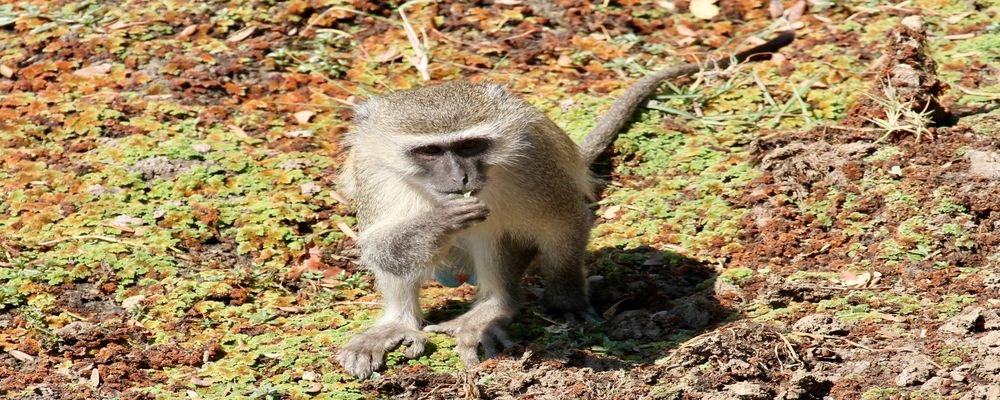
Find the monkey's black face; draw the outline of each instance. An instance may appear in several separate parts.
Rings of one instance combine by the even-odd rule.
[[[460,194],[480,191],[486,184],[486,156],[491,146],[491,142],[486,139],[476,138],[444,143],[429,144],[417,147],[410,151],[410,156],[422,170],[430,189],[441,194]]]

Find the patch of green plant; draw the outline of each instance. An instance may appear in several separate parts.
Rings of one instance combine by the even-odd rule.
[[[738,286],[740,286],[749,281],[754,277],[754,272],[752,269],[745,267],[739,267],[735,268],[731,268],[724,271],[718,277],[724,282]]]

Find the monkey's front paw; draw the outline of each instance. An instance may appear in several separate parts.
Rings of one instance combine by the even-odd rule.
[[[442,223],[445,224],[445,230],[449,232],[456,232],[470,227],[484,221],[489,214],[489,210],[485,204],[479,199],[475,197],[462,197],[459,195],[450,195],[444,201],[442,205]]]
[[[509,317],[494,317],[488,316],[483,313],[476,314],[474,309],[457,318],[440,324],[425,326],[424,331],[444,333],[451,335],[456,339],[456,349],[462,361],[469,367],[479,364],[480,360],[477,352],[479,345],[483,347],[485,358],[493,358],[501,352],[515,346],[504,328],[508,321]]]
[[[338,360],[342,367],[352,375],[358,378],[366,378],[383,366],[385,354],[403,344],[409,346],[404,354],[408,358],[415,358],[423,353],[427,339],[423,333],[406,325],[397,323],[386,324],[374,326],[352,338],[348,344],[339,352]]]

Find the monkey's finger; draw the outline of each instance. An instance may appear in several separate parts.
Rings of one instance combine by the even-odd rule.
[[[424,327],[423,330],[427,332],[443,333],[448,334],[454,336],[457,331],[457,329],[444,324],[437,324],[435,325],[429,325]]]
[[[459,353],[460,358],[467,367],[472,367],[478,365],[480,362],[479,357],[477,351],[477,345],[468,346],[466,345],[458,345],[455,350]]]
[[[419,356],[424,353],[425,349],[425,345],[427,340],[423,335],[417,334],[412,334],[405,339],[403,343],[407,345],[407,349],[404,354],[405,357],[410,358],[415,358]]]
[[[338,357],[339,362],[348,373],[360,379],[364,379],[368,377],[380,366],[381,360],[381,355],[345,350]]]

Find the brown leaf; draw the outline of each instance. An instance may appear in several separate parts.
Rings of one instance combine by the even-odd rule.
[[[313,111],[305,110],[294,113],[294,117],[296,121],[300,124],[305,124],[309,123],[311,119],[315,114]]]
[[[236,125],[228,125],[228,127],[232,133],[239,137],[244,139],[248,139],[249,135],[240,127]]]
[[[768,8],[771,19],[776,19],[782,15],[784,11],[784,7],[781,0],[771,0]]]
[[[0,64],[0,75],[1,75],[7,78],[11,78],[14,74],[15,71],[11,68],[6,65],[4,65]]]
[[[256,26],[250,25],[237,32],[225,40],[228,42],[233,43],[239,42],[247,38],[255,32]]]
[[[800,0],[791,7],[785,11],[785,19],[790,23],[794,23],[800,20],[804,14],[806,9],[806,3],[804,0]]]
[[[28,362],[34,360],[34,356],[32,356],[28,354],[18,350],[9,350],[8,353],[16,359],[23,362]]]
[[[85,67],[73,72],[73,75],[84,77],[92,77],[100,75],[105,75],[112,69],[112,64],[108,62],[102,62]]]
[[[684,36],[689,37],[693,37],[697,35],[695,31],[682,24],[678,24],[676,27],[678,34]]]
[[[713,18],[719,14],[719,7],[715,4],[716,0],[691,0],[689,7],[689,9],[696,18],[708,20]]]
[[[184,39],[194,34],[198,27],[198,24],[193,24],[186,27],[179,33],[178,38],[179,39]]]

